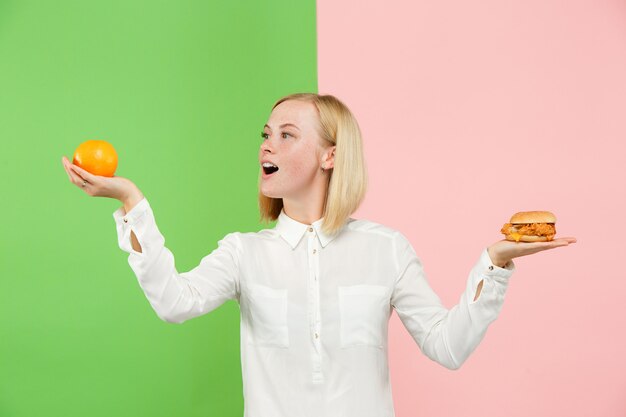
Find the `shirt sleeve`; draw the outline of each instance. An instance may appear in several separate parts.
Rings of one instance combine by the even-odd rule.
[[[470,271],[465,291],[461,295],[459,303],[449,310],[444,307],[439,298],[429,285],[421,261],[416,255],[411,245],[399,231],[395,241],[398,258],[398,274],[392,296],[391,302],[403,324],[426,356],[449,369],[458,369],[475,349],[483,338],[490,323],[497,318],[502,308],[509,279],[516,268],[512,260],[502,268],[493,264],[486,247],[481,253],[477,262]],[[481,279],[483,284],[479,298],[474,302],[476,292]]]
[[[165,241],[157,226],[153,212],[149,203],[145,197],[127,213],[122,206],[113,213],[116,225],[119,248],[129,253],[128,262],[135,274],[142,289],[155,312],[162,320],[172,323],[181,323],[189,319],[208,313],[223,304],[226,300],[233,299],[239,301],[239,261],[241,250],[239,232],[230,233],[218,242],[218,247],[200,261],[199,265],[187,272],[177,273],[173,253],[164,245]],[[131,244],[131,230],[134,232],[143,252],[134,251]]]

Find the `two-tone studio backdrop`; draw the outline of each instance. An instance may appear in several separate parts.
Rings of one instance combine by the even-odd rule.
[[[404,1],[391,3],[348,1],[182,2],[115,1],[101,2],[0,0],[0,171],[3,189],[0,297],[0,416],[237,416],[243,411],[239,340],[239,308],[231,301],[211,313],[178,326],[160,321],[145,298],[117,242],[113,214],[120,202],[88,196],[68,181],[60,161],[86,139],[104,139],[116,146],[120,159],[117,175],[132,179],[149,199],[179,271],[192,269],[228,233],[274,226],[258,222],[257,193],[259,135],[275,100],[288,93],[306,91],[335,94],[353,110],[362,128],[371,184],[365,201],[353,217],[366,218],[397,228],[409,238],[425,266],[430,284],[449,308],[458,302],[470,269],[483,248],[501,238],[499,229],[516,210],[552,210],[557,216],[557,235],[578,237],[576,245],[517,259],[503,310],[472,357],[458,370],[451,371],[425,358],[394,312],[390,329],[390,368],[397,416],[622,416],[626,411],[622,393],[626,390],[625,328],[623,246],[619,226],[625,209],[626,65],[626,6],[620,1],[531,2],[493,1],[440,3]]]

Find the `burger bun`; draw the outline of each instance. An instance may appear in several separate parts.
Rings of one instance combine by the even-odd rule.
[[[545,236],[520,235],[519,237],[519,241],[524,242],[545,242],[549,239]],[[517,242],[518,240],[517,240],[511,235],[509,234],[505,236],[506,240]]]
[[[515,224],[545,223],[556,223],[556,216],[552,213],[548,211],[525,211],[516,213],[510,218],[510,223]]]

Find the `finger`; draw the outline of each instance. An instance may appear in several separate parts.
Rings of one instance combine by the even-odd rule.
[[[516,248],[520,251],[516,254],[512,256],[517,257],[529,255],[543,251],[554,249],[560,247],[568,246],[570,242],[565,238],[561,238],[559,239],[555,239],[551,241],[541,242],[526,242]]]
[[[66,170],[70,176],[71,177],[71,181],[76,185],[82,188],[83,188],[83,182],[84,180],[82,176],[75,172],[72,168],[74,165],[68,162],[66,166]]]
[[[70,178],[71,179],[75,179],[77,178],[77,174],[71,169],[71,165],[72,165],[67,158],[63,157],[62,160],[64,168]]]
[[[72,164],[69,164],[68,167],[69,170],[72,174],[74,178],[78,178],[82,181],[83,177],[78,171],[76,166]]]
[[[73,164],[69,166],[82,178],[86,180],[91,183],[95,183],[95,176],[87,171],[79,167],[74,164]]]
[[[68,168],[69,168],[70,165],[72,165],[72,161],[71,163],[70,161],[67,157],[63,156],[62,159],[63,165]]]
[[[565,240],[552,240],[554,241],[546,242],[537,242],[541,244],[538,248],[540,249],[538,250],[546,250],[555,248],[559,247],[568,246],[569,242]]]
[[[553,247],[568,246],[570,242],[569,242],[565,240],[561,241],[554,241],[553,243]]]
[[[62,158],[63,167],[66,172],[70,181],[72,180],[72,175],[71,177],[70,171],[66,164],[65,163],[65,162]]]
[[[566,237],[562,238],[557,238],[549,241],[541,242],[533,242],[531,245],[535,247],[546,247],[555,245],[558,246],[566,245],[570,243],[574,243],[577,241],[576,238],[572,237]]]
[[[69,172],[72,165],[72,164],[67,157],[63,156],[62,158],[62,162],[65,169],[66,168]]]
[[[73,170],[68,168],[68,172],[70,173],[72,182],[76,185],[82,188],[83,181],[84,181],[82,177],[74,172]]]
[[[84,185],[83,185],[85,180],[77,173],[71,168],[75,166],[76,165],[71,164],[67,158],[63,156],[62,160],[64,165],[64,167],[70,178],[70,181],[82,189],[84,189]]]
[[[559,246],[566,246],[577,241],[576,240],[575,238],[558,238],[560,239],[555,239],[549,242],[545,242],[551,244],[556,247]]]

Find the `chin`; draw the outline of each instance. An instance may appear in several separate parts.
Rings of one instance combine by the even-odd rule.
[[[281,195],[273,190],[262,187],[261,188],[261,193],[265,196],[271,198],[282,198],[282,195]]]

